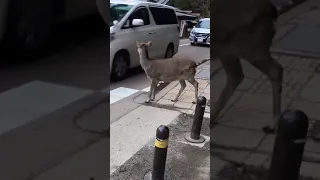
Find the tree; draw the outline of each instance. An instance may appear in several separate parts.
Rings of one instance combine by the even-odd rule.
[[[200,13],[202,17],[210,17],[210,0],[170,0],[169,3],[169,5],[176,7],[183,10],[192,10],[192,12],[196,13]]]

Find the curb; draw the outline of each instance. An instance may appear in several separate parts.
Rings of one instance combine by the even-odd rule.
[[[273,53],[277,53],[289,56],[296,56],[310,58],[320,58],[320,54],[312,53],[305,52],[296,50],[288,50],[273,48],[272,48],[269,50]]]

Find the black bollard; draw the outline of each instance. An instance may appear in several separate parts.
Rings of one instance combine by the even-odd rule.
[[[168,143],[169,135],[169,128],[166,126],[162,125],[157,128],[156,135],[155,146],[153,164],[153,169],[144,176],[144,180],[171,180],[169,173],[165,171],[166,160],[167,154]]]
[[[269,180],[298,180],[299,178],[300,168],[307,136],[308,126],[308,119],[307,115],[303,112],[299,110],[285,110],[281,115],[279,121],[273,152],[270,169],[269,170]]]
[[[190,134],[188,133],[185,137],[186,140],[193,143],[201,143],[205,141],[205,138],[202,136],[200,136],[202,124],[204,114],[206,105],[206,98],[203,96],[199,96],[197,100],[194,117],[193,123]]]

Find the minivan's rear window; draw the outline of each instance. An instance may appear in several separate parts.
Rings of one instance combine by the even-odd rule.
[[[176,24],[178,24],[176,14],[174,10],[172,9],[161,7],[150,6],[149,8],[152,14],[156,24],[159,25]]]

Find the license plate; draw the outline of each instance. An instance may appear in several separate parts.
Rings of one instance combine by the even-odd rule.
[[[202,38],[198,38],[197,41],[199,42],[203,42],[204,39]]]

